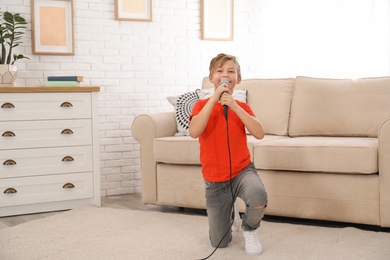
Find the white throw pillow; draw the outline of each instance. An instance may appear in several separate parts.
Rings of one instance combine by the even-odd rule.
[[[247,96],[247,90],[243,89],[237,89],[233,91],[233,98],[242,102],[245,102],[246,104]],[[214,91],[214,89],[207,89],[203,90],[196,90],[196,91],[198,95],[199,99],[204,99],[209,98],[213,95]]]

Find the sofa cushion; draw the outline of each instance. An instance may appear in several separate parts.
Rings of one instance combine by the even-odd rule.
[[[266,133],[276,135],[287,135],[288,131],[288,123],[293,89],[295,80],[292,78],[288,78],[284,79],[248,79],[242,80],[240,84],[236,85],[235,89],[247,89],[247,102],[250,106],[258,119],[262,124]],[[202,85],[202,89],[206,89],[212,87],[212,86],[207,77],[203,79]]]
[[[159,162],[177,164],[200,164],[199,155],[200,151],[199,148],[199,144],[198,140],[193,138],[189,136],[171,136],[169,137],[165,137],[155,138],[154,141],[153,154],[154,152],[154,161]]]
[[[354,174],[370,174],[378,172],[378,142],[377,138],[341,137],[294,137],[296,138],[281,139],[268,141],[254,147],[254,164],[256,169],[267,170],[282,170],[293,171],[316,172],[341,173]]]
[[[290,138],[286,136],[270,135],[265,135],[263,139],[259,140],[260,139],[257,139],[251,135],[247,135],[247,142],[248,148],[250,152],[252,163],[254,159],[253,153],[254,155],[254,148],[255,146],[263,144],[269,141]]]
[[[354,79],[326,79],[312,78],[300,76],[296,78],[294,92],[291,107],[291,113],[289,131],[289,136],[356,136],[377,137],[379,127],[384,120],[390,118],[390,77],[367,78],[352,80]]]
[[[195,139],[188,136],[173,136],[169,137],[162,137],[154,139],[154,160],[158,162],[176,164],[189,164],[200,165],[200,159],[199,161],[200,152],[198,139]],[[249,134],[247,137],[248,148],[253,159],[253,150],[254,146],[273,140],[284,139],[289,138],[285,136],[280,136],[266,135],[263,139],[259,140]]]

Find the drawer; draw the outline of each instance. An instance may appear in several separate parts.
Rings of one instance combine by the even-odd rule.
[[[5,149],[34,148],[64,146],[85,145],[92,145],[92,123],[91,119],[77,119],[75,120],[58,120],[36,121],[19,121],[15,122],[11,121],[7,122],[2,122],[0,125],[0,150]]]
[[[55,119],[89,118],[92,116],[91,109],[91,93],[2,93],[0,96],[0,121],[7,121],[30,120]]]
[[[47,175],[66,173],[83,172],[92,171],[93,167],[92,156],[92,146],[76,146],[74,147],[68,147],[48,148],[34,149],[12,150],[0,150],[0,182],[2,178],[11,178],[28,176]]]
[[[68,174],[44,176],[26,177],[18,178],[2,179],[0,182],[0,207],[14,206],[31,204],[64,201],[89,198],[93,198],[93,176],[92,172],[85,172],[87,173]]]

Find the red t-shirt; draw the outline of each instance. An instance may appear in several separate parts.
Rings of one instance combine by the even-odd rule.
[[[206,127],[203,133],[199,136],[200,150],[200,159],[202,167],[203,178],[208,181],[213,182],[224,182],[230,180],[230,166],[228,148],[226,121],[224,115],[223,107],[220,103],[216,103],[211,113]],[[234,112],[229,109],[228,116],[230,148],[232,163],[232,178],[236,177],[238,173],[250,164],[250,154],[247,145],[247,143],[245,127],[241,120]],[[205,100],[200,100],[194,105],[190,119],[191,120],[193,116],[198,114],[202,109],[209,99],[203,99]],[[245,110],[249,114],[254,116],[253,111],[247,103],[241,102],[236,100],[237,104]]]

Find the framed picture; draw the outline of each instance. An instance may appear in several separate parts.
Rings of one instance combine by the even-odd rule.
[[[152,0],[115,0],[115,19],[118,20],[141,21],[152,21]]]
[[[202,0],[202,40],[215,40],[232,41],[234,37],[233,38],[234,26],[234,0]]]
[[[74,55],[74,43],[73,10],[73,0],[30,0],[31,2],[32,37],[32,49],[33,54],[60,55]]]

